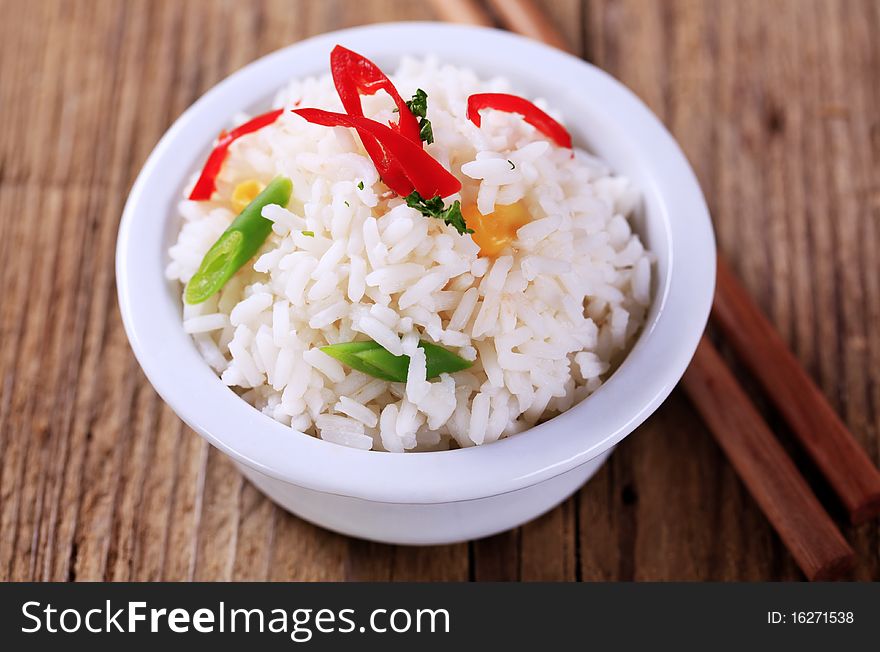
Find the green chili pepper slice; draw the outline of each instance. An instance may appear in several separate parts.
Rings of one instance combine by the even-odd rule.
[[[284,177],[277,177],[245,207],[206,254],[199,268],[186,286],[184,297],[187,304],[197,304],[203,302],[220,290],[237,271],[256,254],[272,231],[272,222],[262,217],[261,212],[264,207],[271,204],[286,206],[292,193],[292,181]]]

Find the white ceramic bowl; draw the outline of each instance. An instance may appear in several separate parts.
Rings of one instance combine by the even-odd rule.
[[[714,289],[715,247],[709,215],[695,176],[673,138],[638,98],[611,77],[583,61],[533,41],[501,31],[447,24],[399,23],[356,28],[315,37],[269,55],[243,68],[205,94],[174,123],[153,151],[133,187],[122,218],[117,247],[117,277],[120,306],[127,334],[142,368],[159,394],[187,424],[232,458],[247,477],[277,503],[308,520],[336,531],[374,540],[411,544],[443,543],[484,536],[516,526],[553,507],[582,485],[598,468],[617,443],[640,424],[660,405],[681,377],[694,352],[706,322]],[[505,75],[526,95],[546,97],[564,116],[576,142],[597,154],[636,183],[645,197],[636,227],[657,257],[654,300],[646,326],[626,360],[594,395],[563,414],[525,432],[486,446],[443,452],[400,454],[354,450],[298,433],[258,412],[228,389],[202,359],[181,325],[180,287],[164,279],[168,248],[180,227],[173,215],[185,180],[202,163],[216,135],[236,112],[264,110],[276,91],[294,77],[328,73],[329,51],[337,42],[364,54],[390,71],[404,54],[437,55],[441,60],[473,68],[482,76]]]

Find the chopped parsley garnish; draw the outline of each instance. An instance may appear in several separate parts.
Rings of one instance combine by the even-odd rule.
[[[421,89],[417,89],[411,100],[407,101],[406,103],[411,112],[417,117],[424,118],[426,117],[427,109],[427,93]]]
[[[429,144],[433,143],[434,141],[432,126],[429,120],[425,119],[420,119],[420,136],[421,140]]]
[[[303,236],[315,238],[315,234],[314,231],[306,230],[305,230],[301,232]]]
[[[421,140],[429,144],[434,142],[432,127],[430,120],[427,119],[427,94],[421,89],[417,89],[411,100],[407,101],[406,103],[411,112],[418,118],[418,122]]]
[[[363,190],[364,188],[364,183],[365,182],[361,181],[357,184],[357,186],[359,190]]]
[[[428,199],[424,199],[417,191],[413,191],[410,195],[406,196],[405,201],[408,206],[419,211],[425,216],[443,220],[445,224],[454,227],[461,235],[475,232],[468,228],[461,212],[460,202],[456,199],[450,207],[445,207],[442,198],[438,196]]]

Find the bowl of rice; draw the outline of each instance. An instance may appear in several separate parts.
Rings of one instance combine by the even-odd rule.
[[[121,221],[116,258],[119,301],[127,335],[149,382],[184,422],[233,459],[242,473],[275,502],[306,520],[345,534],[391,543],[436,544],[486,536],[518,525],[556,506],[594,474],[619,442],[658,407],[683,375],[706,324],[714,288],[715,246],[708,210],[693,172],[673,138],[638,98],[611,77],[579,59],[515,35],[491,29],[434,23],[397,23],[349,29],[312,38],[259,59],[215,86],[183,114],[161,139],[135,182]]]

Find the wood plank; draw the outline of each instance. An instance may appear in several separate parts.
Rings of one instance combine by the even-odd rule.
[[[706,432],[694,418],[689,405],[676,393],[645,424],[616,450],[594,483],[588,484],[581,494],[580,507],[581,576],[585,579],[619,580],[676,578],[695,579],[706,572],[711,531],[702,520],[707,511],[703,470],[711,443]],[[661,3],[590,3],[585,48],[591,60],[617,77],[638,94],[662,119],[667,111],[669,80],[680,73],[673,60],[675,55],[668,31],[670,5]]]
[[[588,46],[599,62],[639,93],[672,129],[698,173],[714,213],[720,246],[735,258],[744,280],[810,369],[815,356],[824,357],[828,375],[819,373],[831,398],[840,392],[840,357],[837,346],[820,346],[818,342],[855,342],[859,351],[866,349],[865,319],[856,312],[851,321],[861,329],[848,339],[833,315],[846,314],[835,294],[863,286],[862,278],[841,279],[836,270],[846,268],[858,277],[863,265],[844,265],[844,258],[859,250],[854,238],[847,243],[834,234],[848,225],[856,233],[857,218],[847,221],[834,213],[856,204],[859,194],[849,173],[838,173],[839,190],[827,186],[834,172],[823,173],[805,162],[829,160],[838,165],[839,154],[818,143],[810,155],[803,153],[823,131],[821,106],[815,104],[812,85],[828,99],[829,82],[822,82],[823,64],[831,71],[858,69],[852,61],[834,61],[835,30],[849,30],[865,21],[831,3],[777,3],[777,21],[762,20],[759,4],[682,2],[651,5],[655,12],[647,11],[643,2],[593,4],[596,42]],[[708,564],[698,575],[730,579],[752,579],[769,576],[792,577],[797,574],[746,497],[746,503],[734,509],[726,500],[712,500],[707,513],[721,514],[712,524],[737,542],[732,548],[715,540]],[[851,356],[850,392],[838,394],[861,400],[870,373],[857,356]],[[627,31],[630,45],[625,57],[612,35]],[[861,404],[847,420],[857,433],[865,428],[852,417],[870,412]],[[839,137],[835,144],[842,149],[871,140]],[[870,46],[854,47],[848,37],[845,52],[864,57]],[[629,70],[627,63],[636,61],[656,64],[656,69]],[[665,559],[663,572],[680,577],[683,570]],[[844,90],[871,88],[870,83],[855,83],[850,76]],[[871,169],[864,165],[843,164],[841,170]],[[722,496],[732,492],[728,479],[721,484]],[[864,302],[863,296],[852,297],[856,307]],[[818,65],[819,75],[803,74]],[[814,307],[817,295],[827,305]],[[762,542],[756,550],[750,539]],[[832,21],[833,29],[819,29]],[[645,531],[640,517],[638,532]],[[704,465],[711,459],[698,456]]]
[[[260,581],[268,579],[276,520],[282,511],[276,507],[251,484],[246,481],[241,484],[239,503],[240,507],[236,536],[236,546],[232,577],[235,581]]]
[[[469,574],[468,543],[454,545],[417,547],[397,546],[394,550],[391,579],[395,581],[468,581]]]
[[[180,449],[182,437],[198,443],[167,406],[160,405],[155,425],[155,435],[150,453],[143,463],[150,469],[144,484],[139,517],[135,525],[135,545],[133,554],[131,575],[134,580],[155,581],[167,578],[166,564],[173,567],[167,560],[172,530],[172,520],[176,510],[180,469]],[[176,555],[176,550],[170,553]]]
[[[521,579],[521,536],[528,526],[528,525],[469,543],[472,560],[471,577],[476,581],[517,581]]]
[[[198,534],[201,523],[201,512],[206,466],[210,445],[205,441],[195,436],[185,427],[175,453],[176,463],[174,485],[171,497],[167,534],[165,540],[163,575],[167,581],[188,581],[193,579],[195,570]]]
[[[577,499],[569,499],[557,508],[525,525],[520,528],[520,580],[525,581],[572,581],[577,579],[577,535],[576,512],[578,503]]]
[[[276,517],[268,579],[275,581],[336,581],[345,579],[346,556],[348,545],[347,539],[341,535],[324,530],[304,521],[293,515],[279,510]]]
[[[197,535],[194,580],[231,580],[236,560],[237,544],[242,487],[245,481],[230,458],[215,448],[209,447],[203,498],[201,505],[202,517]]]
[[[396,547],[379,543],[355,539],[351,539],[348,543],[348,548],[346,560],[345,579],[349,581],[392,581],[392,566]]]
[[[705,512],[692,510],[701,502],[697,490],[687,494],[688,485],[681,478],[698,476],[703,457],[698,453],[677,461],[667,451],[692,451],[707,434],[693,428],[693,418],[686,403],[674,395],[655,415],[632,436],[612,456],[604,486],[585,488],[581,503],[582,574],[585,579],[655,579],[674,569],[676,578],[687,579],[698,575],[707,563],[705,554],[695,554],[692,540],[690,550],[678,555],[676,542],[685,539],[684,533],[671,531],[686,523],[694,523],[692,515]],[[606,69],[634,90],[662,119],[666,112],[669,77],[680,74],[669,59],[674,57],[674,47],[671,55],[662,4],[653,3],[647,8],[637,3],[603,3],[590,8],[594,11],[587,40],[587,49],[596,64]],[[687,534],[696,534],[692,525]]]
[[[577,574],[577,535],[575,499],[569,499],[543,516],[515,530],[473,542],[470,546],[473,565],[471,576],[478,581],[510,581],[515,580],[554,581],[575,579]],[[536,3],[546,16],[549,23],[561,31],[569,48],[574,52],[582,52],[584,18],[582,3],[576,0],[557,1]],[[499,6],[490,4],[490,13],[494,14],[499,23],[503,25],[503,12],[498,12]]]

